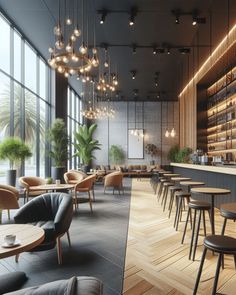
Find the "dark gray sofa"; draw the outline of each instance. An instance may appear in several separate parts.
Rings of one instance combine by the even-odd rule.
[[[39,286],[27,288],[12,292],[3,294],[6,295],[103,295],[103,286],[101,281],[94,277],[84,276],[80,276],[78,277],[73,277],[67,280],[61,280],[55,281]]]

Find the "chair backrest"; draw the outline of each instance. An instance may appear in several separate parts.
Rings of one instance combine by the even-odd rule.
[[[42,185],[46,183],[46,180],[40,177],[38,177],[22,176],[24,177],[20,177],[19,180],[20,185],[27,189],[31,186],[35,186]]]
[[[0,184],[0,189],[3,189],[8,190],[14,193],[16,197],[17,201],[19,198],[19,192],[15,187],[8,185]]]
[[[96,175],[91,175],[87,177],[78,183],[77,184],[75,188],[75,190],[76,190],[80,188],[85,188],[91,190],[96,180]]]
[[[123,173],[119,172],[113,172],[111,173],[106,176],[105,177],[104,185],[107,186],[118,186],[122,185],[123,177]]]
[[[19,207],[19,205],[15,193],[10,190],[5,189],[1,188],[0,189],[0,209],[18,209]]]
[[[73,170],[71,170],[67,172],[64,175],[64,179],[67,184],[74,184],[79,182],[87,177],[87,175],[81,171]]]
[[[61,234],[67,231],[70,225],[72,219],[73,213],[73,203],[72,198],[69,194],[61,193],[47,193],[34,198],[19,209],[17,213],[14,218],[16,223],[32,223],[42,221],[53,221],[57,234]]]

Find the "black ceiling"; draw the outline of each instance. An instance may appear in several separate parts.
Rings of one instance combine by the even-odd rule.
[[[119,76],[119,94],[118,99],[134,99],[134,88],[140,100],[146,100],[177,99],[178,94],[188,79],[204,60],[210,52],[210,45],[214,48],[227,32],[228,28],[234,24],[236,12],[236,1],[208,0],[119,0],[84,0],[91,29],[96,18],[96,40],[97,44],[107,43],[113,71],[117,68]],[[0,7],[13,21],[45,58],[49,59],[48,47],[53,45],[53,29],[57,15],[58,0],[0,0]],[[206,18],[206,23],[192,26],[191,22],[192,18],[189,13],[196,9],[199,11],[199,16]],[[135,20],[135,25],[131,27],[128,24],[129,12],[132,7],[136,7],[138,11]],[[153,55],[152,48],[154,44],[158,47],[170,47],[171,54],[164,53]],[[97,11],[106,8],[108,12],[104,25],[99,24],[100,16]],[[180,24],[175,24],[175,18],[171,12],[177,9],[181,11]],[[191,49],[190,54],[182,54],[178,51],[178,47],[187,47]],[[159,72],[158,85],[154,84],[155,72]],[[136,54],[132,53],[132,44],[137,44]],[[132,79],[131,69],[136,71],[136,80]],[[72,81],[74,87],[78,82]],[[228,3],[230,10],[228,19]],[[91,40],[92,45],[92,33]]]

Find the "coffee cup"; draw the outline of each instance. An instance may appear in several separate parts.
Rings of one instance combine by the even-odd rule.
[[[10,235],[6,235],[4,238],[5,243],[8,245],[13,245],[14,244],[16,239],[16,235],[12,234],[8,234]]]
[[[60,185],[60,180],[57,179],[56,181],[56,185]]]

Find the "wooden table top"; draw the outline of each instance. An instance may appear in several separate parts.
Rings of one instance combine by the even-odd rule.
[[[191,180],[191,178],[183,177],[172,177],[171,180],[174,181],[184,181]]]
[[[163,175],[166,177],[179,177],[180,175],[181,174],[167,173]]]
[[[46,185],[30,186],[30,191],[34,191],[45,190],[43,191],[52,190],[56,190],[69,189],[73,189],[75,186],[75,184],[58,184],[60,185],[52,184],[44,184]]]
[[[218,188],[210,187],[201,187],[199,188],[193,188],[192,187],[191,192],[197,193],[208,194],[215,195],[220,194],[218,195],[225,194],[229,194],[231,191],[227,189]]]
[[[44,239],[44,231],[42,228],[35,226],[27,224],[8,224],[6,225],[0,225],[0,244],[1,246],[4,242],[4,237],[9,234],[15,234],[18,241],[19,239],[21,243],[19,246],[8,248],[4,248],[0,246],[0,259],[3,258],[16,255],[22,253],[20,252],[28,251],[39,245]]]
[[[205,183],[204,182],[190,181],[182,181],[181,180],[180,185],[187,186],[204,185]]]

